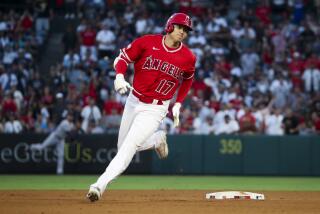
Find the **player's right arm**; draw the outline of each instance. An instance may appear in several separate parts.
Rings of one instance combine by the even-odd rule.
[[[141,37],[131,42],[127,47],[120,49],[120,54],[116,58],[114,61],[114,68],[116,72],[116,74],[121,74],[125,75],[129,63],[133,63],[139,59],[145,48],[143,42],[145,37]]]
[[[126,48],[120,49],[120,53],[118,57],[117,56],[114,62],[114,68],[116,72],[116,77],[114,82],[115,90],[119,92],[120,94],[124,94],[129,90],[127,89],[132,89],[132,88],[129,83],[125,80],[124,76],[127,70],[129,63],[133,63],[139,58],[141,54],[144,50],[143,45],[143,37],[140,37],[127,46]]]

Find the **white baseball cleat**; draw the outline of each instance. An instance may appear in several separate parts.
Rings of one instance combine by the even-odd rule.
[[[159,138],[160,142],[159,143],[155,149],[155,150],[157,154],[160,159],[164,159],[168,157],[168,152],[169,154],[168,147],[168,146],[166,138],[166,133],[164,131],[160,131],[159,134],[160,135]]]
[[[89,190],[86,196],[91,202],[93,202],[98,201],[101,197],[101,193],[99,188],[98,187],[90,186]]]

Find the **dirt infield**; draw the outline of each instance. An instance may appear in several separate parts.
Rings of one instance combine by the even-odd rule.
[[[267,197],[265,201],[234,200],[222,201],[209,201],[205,199],[205,193],[214,191],[205,191],[155,190],[129,190],[112,190],[105,193],[101,201],[93,203],[89,202],[85,197],[86,191],[0,191],[0,213],[7,214],[42,214],[59,213],[64,214],[95,213],[93,214],[106,213],[155,214],[161,214],[166,213],[171,214],[182,213],[180,214],[217,213],[260,213],[320,213],[320,192],[262,192]]]

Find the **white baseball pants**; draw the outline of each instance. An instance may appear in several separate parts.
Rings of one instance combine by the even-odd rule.
[[[163,105],[147,104],[141,102],[131,92],[127,99],[124,110],[121,122],[118,139],[118,152],[111,162],[109,164],[104,173],[98,178],[97,182],[91,185],[99,188],[102,194],[105,190],[108,184],[123,172],[127,168],[136,152],[146,150],[152,148],[156,145],[159,134],[156,132],[161,122],[165,117],[167,113],[170,101],[163,102]]]

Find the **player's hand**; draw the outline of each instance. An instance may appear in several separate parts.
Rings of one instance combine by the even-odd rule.
[[[115,80],[114,79],[114,84],[115,90],[121,94],[125,94],[129,89],[132,89],[131,85],[124,79],[124,75],[122,74],[117,74]]]
[[[178,127],[179,125],[179,117],[180,113],[181,103],[177,102],[178,103],[175,103],[172,109],[172,112],[174,120],[174,127]]]

